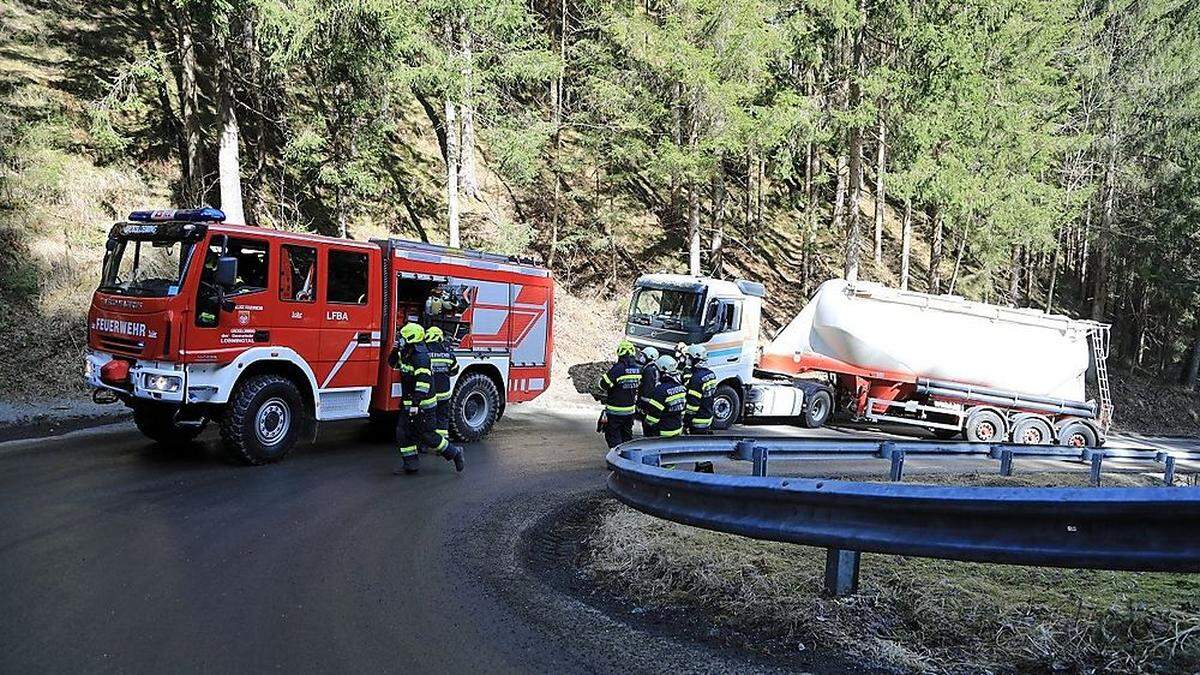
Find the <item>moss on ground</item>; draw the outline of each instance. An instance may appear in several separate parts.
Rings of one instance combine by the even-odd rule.
[[[1200,670],[1200,575],[1113,572],[967,563],[873,554],[863,555],[859,595],[842,599],[821,597],[824,549],[760,541],[685,526],[651,517],[614,503],[608,507],[587,545],[584,570],[611,592],[648,608],[694,615],[701,611],[730,635],[755,635],[749,645],[777,655],[808,649],[832,651],[872,667],[934,672],[1100,671],[1191,673]],[[1120,483],[1138,484],[1136,476]]]

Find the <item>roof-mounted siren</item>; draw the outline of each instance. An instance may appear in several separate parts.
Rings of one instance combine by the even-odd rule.
[[[209,206],[197,209],[174,209],[134,211],[129,214],[128,220],[134,222],[223,222],[227,216],[220,210]]]

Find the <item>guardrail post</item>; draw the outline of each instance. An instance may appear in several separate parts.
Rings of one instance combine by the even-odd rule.
[[[891,451],[891,457],[890,480],[896,482],[901,481],[903,477],[903,469],[905,454],[903,450]]]
[[[1174,482],[1175,464],[1176,461],[1174,456],[1167,455],[1164,460],[1164,484],[1168,486],[1172,486]]]
[[[755,446],[753,439],[740,439],[735,445],[732,455],[732,459],[744,461],[748,461],[752,460]]]
[[[762,446],[755,446],[752,453],[753,461],[753,475],[764,477],[768,475],[768,464],[769,452],[767,448]]]
[[[1092,485],[1098,487],[1101,483],[1101,469],[1104,456],[1102,452],[1093,451],[1090,458],[1091,462],[1090,477]]]
[[[1001,451],[1000,464],[1000,474],[1003,476],[1011,476],[1013,472],[1013,461],[1014,455],[1012,449],[1005,449]]]
[[[834,548],[828,548],[826,557],[824,581],[824,589],[826,596],[841,597],[854,594],[858,591],[859,572],[861,552]]]

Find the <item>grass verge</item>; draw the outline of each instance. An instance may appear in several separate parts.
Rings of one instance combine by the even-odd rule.
[[[706,615],[728,641],[779,656],[811,649],[841,654],[868,667],[930,672],[1029,671],[1089,672],[1098,671],[1190,673],[1200,670],[1200,575],[1095,571],[965,563],[873,554],[863,555],[859,595],[841,600],[821,597],[824,549],[752,540],[663,521],[614,503],[606,506],[600,523],[585,544],[584,572],[608,591],[659,612]]]

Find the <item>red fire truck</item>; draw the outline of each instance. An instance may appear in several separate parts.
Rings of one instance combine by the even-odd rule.
[[[441,326],[454,345],[461,370],[453,385],[451,432],[457,440],[474,441],[488,433],[509,402],[531,401],[549,386],[552,345],[553,281],[548,271],[516,258],[395,239],[364,242],[226,224],[219,209],[139,211],[110,229],[101,281],[90,306],[85,376],[99,399],[120,400],[132,408],[137,426],[147,436],[164,444],[191,440],[211,421],[219,424],[223,445],[235,459],[252,465],[283,459],[299,439],[312,438],[318,421],[393,416],[400,407],[399,375],[385,363],[399,326],[408,321]]]

